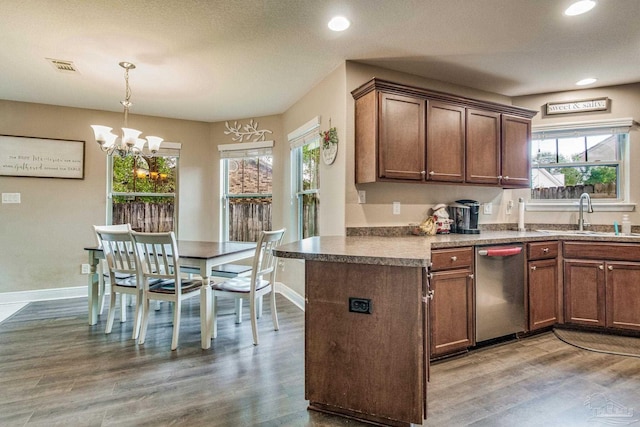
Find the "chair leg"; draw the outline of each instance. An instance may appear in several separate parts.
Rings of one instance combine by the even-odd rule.
[[[257,318],[260,319],[262,315],[263,311],[263,295],[259,296],[256,302],[257,306]]]
[[[134,321],[132,337],[134,340],[138,338],[140,329],[140,325],[142,318],[142,305],[143,307],[142,300],[143,302],[142,290],[140,290],[136,297],[136,304]]]
[[[99,299],[99,303],[98,314],[101,316],[104,308],[105,293],[106,291],[106,284],[104,276],[103,261],[100,261],[97,266],[98,270],[99,292],[98,291]]]
[[[259,342],[258,342],[257,319],[256,302],[254,297],[252,300],[251,298],[249,302],[250,308],[250,313],[252,330],[253,338],[253,343],[256,347],[257,346]]]
[[[235,317],[236,315],[235,323],[237,324],[241,324],[242,322],[242,316],[243,302],[242,298],[235,298]]]
[[[107,322],[105,333],[107,334],[111,333],[112,328],[115,316],[116,302],[116,293],[112,288],[110,298],[110,304],[108,313]]]
[[[211,337],[216,339],[217,335],[217,300],[215,291],[212,291],[212,298],[211,319]]]
[[[276,296],[274,289],[272,288],[271,292],[270,293],[270,298],[272,319],[274,327],[274,330],[279,330],[279,326],[277,313],[276,300],[275,296]]]
[[[120,321],[121,323],[126,322],[127,316],[127,304],[126,302],[127,298],[127,294],[122,294],[121,292],[120,297],[120,306],[121,312]]]
[[[143,307],[142,311],[143,319],[138,339],[138,344],[144,344],[146,336],[147,329],[149,317],[149,300],[146,296],[143,300]]]
[[[181,305],[180,301],[174,301],[174,311],[173,330],[173,334],[172,341],[171,350],[175,350],[178,346],[179,332],[180,323],[181,309]]]

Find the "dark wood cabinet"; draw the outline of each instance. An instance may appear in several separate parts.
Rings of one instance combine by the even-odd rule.
[[[506,188],[530,187],[531,173],[530,169],[531,165],[530,158],[531,119],[502,114],[501,167],[501,185]]]
[[[565,242],[563,246],[565,259],[564,263],[565,321],[576,324],[621,329],[640,330],[640,263],[634,261],[640,259],[640,245],[619,243]]]
[[[530,119],[535,115],[535,111],[447,94],[385,81],[374,78],[352,92],[355,102],[355,184],[383,181],[449,183],[491,185],[512,188],[528,186],[530,181]]]
[[[382,93],[379,96],[381,114],[379,120],[379,177],[387,178],[422,181],[424,177],[425,163],[425,99]]]
[[[559,309],[561,302],[558,292],[559,279],[558,272],[558,242],[536,242],[527,244],[528,268],[528,320],[529,332],[554,325],[559,322]]]
[[[465,176],[464,168],[465,150],[465,108],[447,103],[435,101],[427,101],[427,139],[426,144],[427,174],[426,180],[437,182],[448,182],[463,183]]]
[[[484,184],[500,184],[501,166],[501,117],[500,113],[493,112],[475,109],[466,109],[466,151],[465,158],[466,164],[465,181],[469,183]]]
[[[431,358],[463,351],[475,344],[474,323],[475,319],[473,269],[473,248],[442,249],[432,251],[432,266],[429,278],[430,290],[434,292],[429,306],[430,324],[430,350]]]
[[[396,425],[421,424],[426,416],[428,350],[425,346],[426,338],[425,269],[420,267],[373,265],[306,260],[305,267],[305,395],[311,409],[340,414],[370,421],[383,425]],[[351,298],[358,298],[355,306]]]

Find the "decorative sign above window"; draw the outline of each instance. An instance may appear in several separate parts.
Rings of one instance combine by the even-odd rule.
[[[600,98],[564,102],[550,102],[545,105],[545,115],[551,115],[564,114],[588,112],[601,111],[606,111],[610,109],[610,104],[611,100],[606,97]]]

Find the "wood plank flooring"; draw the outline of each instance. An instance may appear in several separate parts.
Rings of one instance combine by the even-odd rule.
[[[132,311],[126,324],[115,322],[112,334],[104,335],[105,312],[95,327],[86,324],[86,298],[31,303],[0,324],[0,426],[201,426],[360,426],[364,424],[307,410],[304,396],[304,313],[279,295],[280,331],[273,331],[267,303],[260,324],[260,346],[253,347],[249,320],[235,326],[233,315],[221,316],[218,334],[209,351],[200,349],[198,301],[186,301],[183,306],[183,322],[178,350],[171,353],[171,308],[168,304],[152,314],[146,343],[141,347],[130,339]],[[605,417],[594,418],[597,409],[606,416],[601,403],[640,412],[640,359],[595,353],[575,348],[558,340],[551,332],[523,340],[481,350],[432,365],[429,389],[429,417],[424,426],[604,426]],[[639,423],[639,415],[622,421]]]

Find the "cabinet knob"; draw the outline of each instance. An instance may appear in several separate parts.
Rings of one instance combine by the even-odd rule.
[[[509,180],[509,176],[504,176],[503,179],[505,180]]]
[[[426,171],[422,171],[419,173],[423,176],[427,175],[426,174]]]
[[[601,270],[604,270],[604,266],[603,265],[599,265],[599,267],[597,267]]]
[[[468,278],[473,280],[474,278],[474,274],[470,274],[469,273]]]
[[[455,262],[456,260],[457,262],[457,256],[452,256],[451,259],[451,261]]]
[[[497,178],[500,180],[503,178],[500,174]]]
[[[543,253],[547,253],[549,252],[549,248],[543,248],[542,251]]]
[[[434,296],[434,292],[433,290],[429,290],[427,293],[427,297],[429,300],[433,300]]]
[[[434,171],[430,171],[429,174],[431,176],[435,175],[435,172]]]
[[[536,266],[532,266],[529,268],[533,271],[534,271],[538,268]]]
[[[613,266],[609,265],[608,268],[609,271],[613,271]]]

